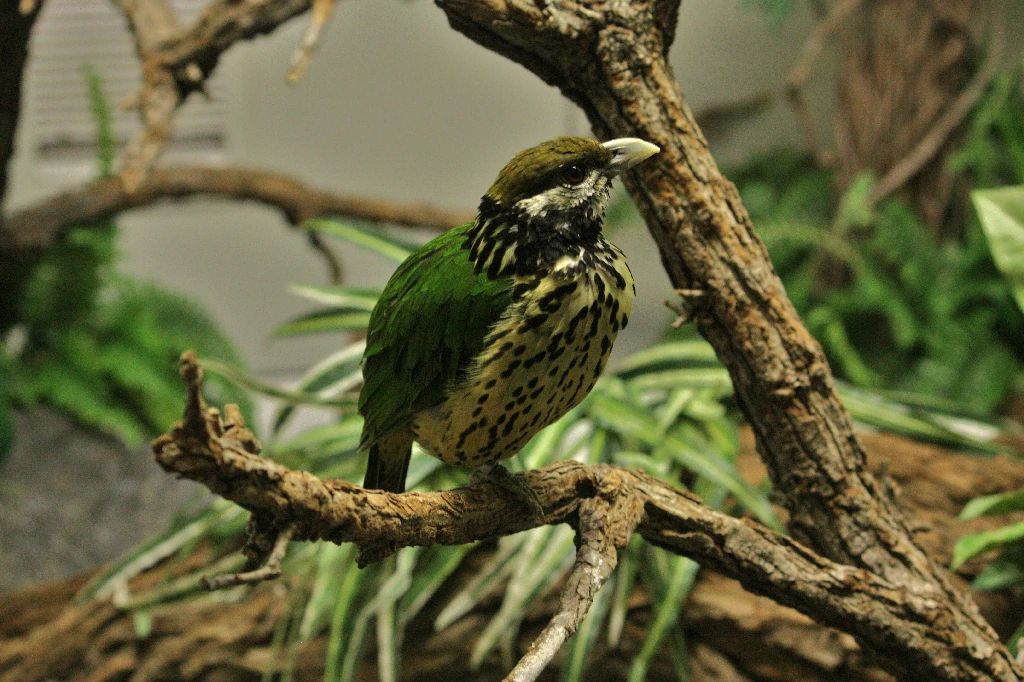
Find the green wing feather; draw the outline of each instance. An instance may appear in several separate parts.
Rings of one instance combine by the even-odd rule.
[[[511,279],[489,280],[485,274],[476,274],[467,249],[462,248],[470,223],[449,231],[432,240],[408,257],[389,280],[370,318],[363,369],[364,383],[359,400],[359,409],[365,420],[362,447],[369,446],[408,421],[416,412],[441,404],[451,384],[483,349],[485,337],[510,304]]]

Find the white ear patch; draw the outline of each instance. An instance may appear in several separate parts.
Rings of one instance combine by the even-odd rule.
[[[609,181],[597,170],[592,170],[584,180],[577,185],[560,184],[536,195],[516,202],[515,208],[531,218],[543,217],[553,212],[569,211],[596,200],[602,204],[596,208],[603,210],[607,202],[607,186]]]

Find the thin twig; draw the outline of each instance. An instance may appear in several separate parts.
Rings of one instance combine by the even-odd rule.
[[[302,78],[311,64],[314,55],[319,46],[320,38],[333,10],[333,0],[312,0],[312,15],[311,20],[303,36],[301,44],[292,57],[292,62],[286,76],[288,82],[294,84]]]
[[[805,42],[800,55],[790,72],[785,88],[787,98],[799,117],[807,146],[822,165],[831,165],[831,160],[826,152],[820,148],[816,121],[804,94],[803,90],[826,43],[839,29],[851,14],[862,4],[863,0],[841,0],[830,9],[826,17],[818,22]]]
[[[610,576],[617,563],[617,551],[624,547],[641,517],[642,509],[635,504],[632,509],[612,509],[608,502],[600,498],[589,498],[581,502],[578,529],[580,540],[574,565],[563,589],[558,609],[547,625],[503,682],[534,682],[547,666],[561,647],[576,631],[590,610],[598,592]]]
[[[218,0],[210,5],[189,28],[179,29],[165,0],[120,0],[135,39],[142,70],[143,86],[134,99],[143,120],[143,128],[131,141],[122,160],[121,178],[127,191],[134,191],[145,181],[155,162],[170,140],[174,114],[191,92],[202,89],[218,63],[221,54],[237,41],[249,39],[272,31],[289,18],[309,9],[311,0],[266,0],[262,2],[240,2],[236,0]]]
[[[675,293],[681,297],[682,301],[678,303],[666,300],[664,305],[677,314],[677,318],[670,325],[672,329],[678,329],[689,322],[694,320],[699,305],[699,301],[707,292],[702,289],[677,289]]]
[[[263,565],[251,571],[232,573],[203,578],[202,583],[203,587],[209,591],[224,589],[243,584],[251,584],[275,579],[281,575],[283,561],[289,544],[295,532],[295,526],[291,525],[277,534],[272,550]]]

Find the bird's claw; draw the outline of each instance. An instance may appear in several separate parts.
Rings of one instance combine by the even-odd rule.
[[[543,506],[535,491],[527,484],[524,478],[513,474],[500,464],[496,462],[482,465],[476,468],[471,475],[471,485],[486,479],[510,493],[526,504],[530,508],[532,516],[543,521],[545,517]]]

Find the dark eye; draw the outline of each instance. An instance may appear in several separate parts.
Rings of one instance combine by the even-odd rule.
[[[587,174],[581,166],[574,164],[565,167],[563,174],[564,181],[568,184],[573,185],[580,185],[586,178]]]

